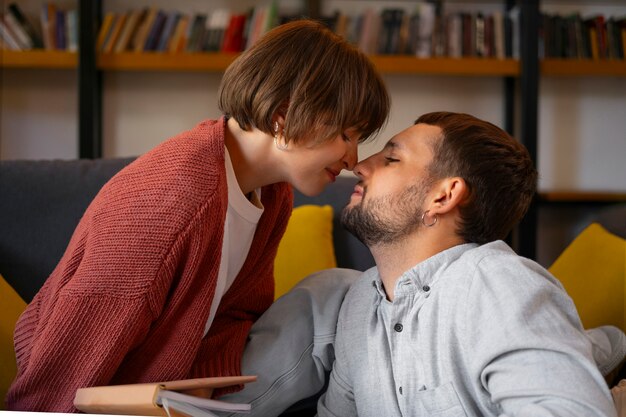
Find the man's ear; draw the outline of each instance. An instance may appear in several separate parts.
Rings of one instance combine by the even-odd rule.
[[[432,214],[445,214],[462,204],[469,195],[469,190],[467,185],[463,178],[459,177],[451,177],[438,181],[433,188],[433,198],[430,209]]]

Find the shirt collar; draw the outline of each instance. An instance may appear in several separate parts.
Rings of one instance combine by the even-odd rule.
[[[394,292],[395,296],[419,292],[429,293],[436,284],[437,279],[440,274],[438,272],[444,269],[459,258],[468,250],[478,247],[479,245],[475,243],[467,243],[452,247],[436,254],[412,267],[401,275],[396,282],[396,287]],[[380,296],[385,299],[386,295],[378,270],[374,268],[372,279],[372,284]]]

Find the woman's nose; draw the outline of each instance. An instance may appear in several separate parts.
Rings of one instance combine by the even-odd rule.
[[[345,155],[344,154],[343,162],[345,169],[352,171],[357,163],[358,161],[358,144],[351,141],[348,149]]]

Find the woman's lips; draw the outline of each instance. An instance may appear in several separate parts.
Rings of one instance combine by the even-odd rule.
[[[340,174],[339,173],[327,168],[326,169],[326,170],[330,178],[331,182],[335,182],[336,181],[336,177]]]

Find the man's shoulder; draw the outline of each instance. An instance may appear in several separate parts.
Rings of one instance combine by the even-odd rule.
[[[345,297],[342,307],[342,309],[361,309],[369,305],[371,305],[376,294],[375,282],[378,278],[377,267],[373,267],[363,272],[362,272],[351,286]]]
[[[527,289],[529,285],[535,287],[543,287],[561,290],[561,285],[546,269],[533,260],[518,255],[505,243],[501,241],[493,241],[479,246],[464,253],[460,260],[466,271],[472,271],[472,280],[475,285],[476,281],[493,288],[502,286],[511,290],[522,287]]]

